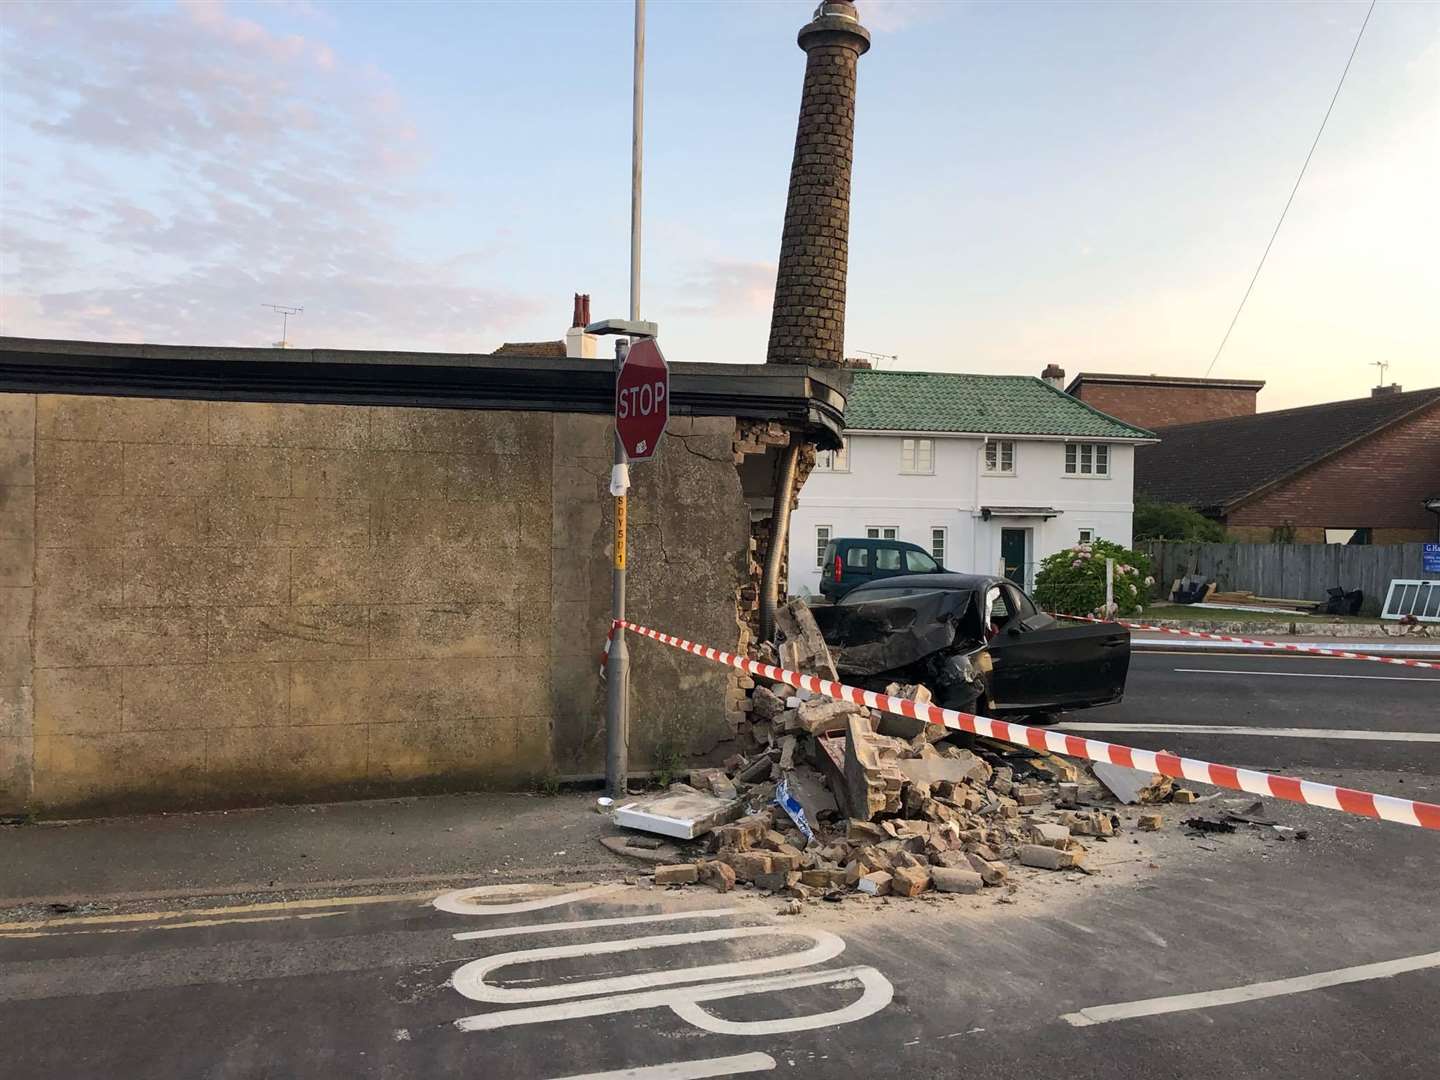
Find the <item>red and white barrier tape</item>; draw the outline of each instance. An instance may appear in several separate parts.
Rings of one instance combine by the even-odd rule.
[[[1361,660],[1404,666],[1432,669],[1440,669],[1440,663],[1395,657],[1389,657],[1357,652],[1226,635],[1118,620],[1108,620],[1091,617],[1051,612],[1052,617],[1094,623],[1114,622],[1129,629],[1166,633],[1184,637],[1257,646],[1283,651],[1326,656],[1334,658]]]
[[[619,624],[629,630],[700,657],[752,674],[836,699],[1036,749],[1098,761],[1181,779],[1433,829],[1440,830],[1440,805],[1332,786],[1138,749],[1002,721],[865,690],[754,661],[626,621]]]

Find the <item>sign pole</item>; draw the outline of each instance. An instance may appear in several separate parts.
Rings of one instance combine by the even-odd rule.
[[[617,800],[627,796],[628,772],[628,695],[629,657],[625,631],[619,623],[626,615],[627,536],[626,531],[628,474],[622,484],[611,484],[616,491],[612,601],[613,637],[607,663],[606,773],[608,794]],[[632,102],[632,172],[630,258],[630,321],[640,321],[641,236],[645,0],[635,0]],[[614,448],[615,474],[628,472],[628,456],[620,435],[617,408]],[[622,339],[616,346],[616,374],[618,379],[629,350],[629,342]]]

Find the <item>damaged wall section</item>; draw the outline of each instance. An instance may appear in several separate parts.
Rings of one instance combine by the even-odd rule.
[[[546,775],[593,775],[603,771],[604,692],[598,662],[609,618],[614,499],[609,496],[611,374],[590,362],[431,358],[352,354],[307,363],[261,350],[195,349],[0,340],[1,495],[6,509],[0,547],[0,813],[69,814],[295,801],[419,791],[522,786]],[[656,460],[634,469],[630,506],[630,609],[637,617],[717,645],[745,648],[753,574],[752,506],[769,503],[764,482],[742,484],[743,462],[808,429],[820,398],[837,428],[843,397],[811,386],[809,375],[675,364],[670,435]],[[642,771],[712,748],[736,731],[747,689],[727,672],[664,649],[632,649],[632,767]],[[308,402],[201,399],[197,379],[223,380],[224,392],[263,399],[309,379]],[[144,389],[144,396],[50,392],[78,383]],[[460,395],[459,408],[376,403],[390,393],[407,402]],[[84,369],[68,372],[38,345]]]

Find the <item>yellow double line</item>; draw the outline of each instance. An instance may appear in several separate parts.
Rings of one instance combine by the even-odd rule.
[[[315,909],[342,909],[360,906],[432,899],[436,894],[433,889],[422,892],[268,902],[254,904],[211,908],[58,918],[0,923],[0,940],[33,938],[82,934],[113,934],[237,924],[325,918],[344,914],[343,910],[316,911]]]

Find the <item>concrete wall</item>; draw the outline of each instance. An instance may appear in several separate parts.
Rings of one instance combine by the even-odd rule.
[[[816,561],[816,527],[829,525],[832,537],[866,536],[866,527],[898,527],[898,538],[931,550],[931,529],[946,529],[944,565],[959,572],[995,573],[999,566],[1002,528],[1027,529],[1027,583],[1033,584],[1033,570],[1045,556],[1078,542],[1080,529],[1092,529],[1093,536],[1128,546],[1132,538],[1134,447],[1110,442],[1110,476],[1106,477],[1065,475],[1063,440],[1016,439],[1014,475],[984,474],[980,467],[982,442],[977,438],[935,437],[935,472],[930,475],[901,474],[901,436],[856,434],[848,435],[849,465],[847,472],[814,471],[802,489],[792,528],[789,587],[793,593],[818,593],[821,570]],[[1062,512],[1054,518],[980,518],[980,506],[1047,506]]]
[[[231,403],[49,395],[0,396],[0,812],[78,813],[143,807],[219,805],[523,783],[536,776],[603,770],[603,710],[597,660],[608,620],[610,552],[609,429],[606,417],[543,413]],[[655,463],[638,469],[631,509],[632,609],[639,618],[733,649],[737,639],[735,595],[745,575],[748,519],[733,458],[734,419],[684,419]],[[726,732],[727,674],[657,646],[635,645],[634,759],[637,767],[672,746],[711,743]]]
[[[1360,589],[1365,593],[1364,614],[1378,614],[1392,579],[1426,578],[1422,570],[1422,543],[1361,546],[1312,543],[1192,543],[1168,542],[1145,542],[1141,547],[1150,554],[1158,589],[1164,594],[1174,579],[1194,572],[1216,581],[1219,591],[1244,590],[1261,596],[1310,601],[1325,601],[1328,588]]]

